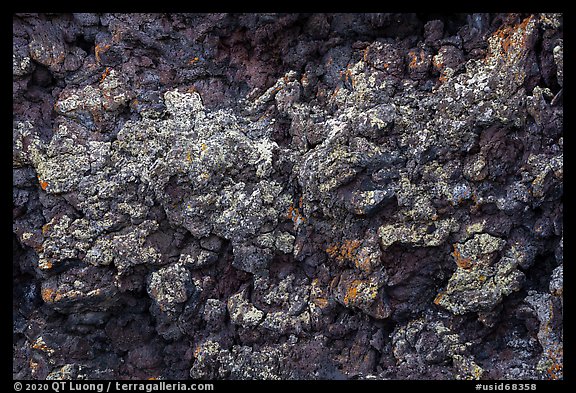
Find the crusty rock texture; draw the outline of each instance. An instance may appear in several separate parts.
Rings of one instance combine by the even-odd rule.
[[[19,379],[559,379],[563,377],[563,18],[556,14],[29,14],[13,15],[13,377]]]

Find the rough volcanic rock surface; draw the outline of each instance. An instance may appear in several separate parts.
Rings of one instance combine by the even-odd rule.
[[[20,379],[86,378],[95,379],[557,379],[563,377],[563,203],[563,20],[556,14],[36,14],[13,15],[13,377]]]

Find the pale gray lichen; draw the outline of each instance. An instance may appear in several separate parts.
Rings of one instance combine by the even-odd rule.
[[[557,72],[558,82],[562,87],[563,85],[563,40],[561,39],[559,40],[558,41],[559,45],[555,47],[554,48],[553,53],[555,62],[557,67]]]
[[[150,279],[147,290],[149,295],[158,305],[161,310],[167,312],[175,312],[175,305],[186,302],[192,291],[197,291],[188,271],[182,264],[174,264],[162,268],[150,275]]]
[[[445,242],[451,232],[456,232],[459,228],[457,221],[451,218],[447,218],[449,219],[420,223],[409,222],[397,224],[385,225],[380,227],[378,231],[382,246],[386,249],[396,242],[406,244],[410,244],[416,246],[437,246]],[[428,228],[431,224],[434,230],[430,232]]]
[[[461,342],[460,337],[449,328],[440,320],[430,320],[426,317],[412,320],[405,324],[396,328],[391,335],[392,351],[401,368],[410,369],[414,368],[424,370],[426,365],[445,365],[451,362],[455,366],[455,379],[480,379],[485,371],[473,359],[470,353],[471,342]]]
[[[525,300],[531,307],[540,324],[537,336],[539,342],[542,347],[542,354],[535,369],[546,379],[563,379],[563,328],[558,322],[562,317],[562,309],[561,302],[558,301],[559,296],[557,294],[541,293],[531,291]]]
[[[454,250],[458,255],[455,257],[462,259],[469,259],[473,263],[483,263],[489,265],[496,256],[496,253],[502,250],[506,244],[506,240],[484,233],[475,233],[472,238],[462,243],[458,243],[454,245]]]
[[[525,277],[523,273],[517,269],[517,263],[513,260],[506,258],[502,258],[492,266],[484,264],[475,264],[470,267],[458,267],[450,279],[444,291],[440,292],[433,302],[438,305],[457,315],[461,315],[470,312],[489,311],[501,302],[504,297],[520,289]]]
[[[243,290],[232,296],[228,299],[227,306],[231,321],[235,324],[245,327],[254,327],[260,324],[265,316],[264,312],[258,309],[246,299],[247,290]]]

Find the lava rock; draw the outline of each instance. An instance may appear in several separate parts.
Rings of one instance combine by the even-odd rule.
[[[13,375],[15,379],[557,379],[563,378],[563,15],[549,13],[395,14],[267,13],[263,14],[91,13],[22,13],[13,15]]]

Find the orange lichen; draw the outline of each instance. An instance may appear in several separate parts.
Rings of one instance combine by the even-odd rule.
[[[340,257],[348,259],[353,259],[356,251],[361,244],[362,243],[358,240],[345,240],[340,250]]]
[[[300,198],[299,204],[299,208],[295,207],[293,202],[289,207],[286,216],[287,218],[293,221],[295,225],[299,225],[307,220],[305,218],[301,213],[302,205],[302,198]]]
[[[101,77],[100,82],[103,82],[110,73],[111,69],[110,67],[106,67],[105,71],[102,73]]]
[[[272,94],[275,94],[282,90],[284,86],[278,86],[276,87],[272,90]]]
[[[550,362],[546,370],[547,377],[552,380],[557,380],[563,378],[563,350],[560,348],[553,350],[547,350],[547,356]]]
[[[441,300],[444,296],[444,292],[443,294],[442,292],[438,294],[435,298],[433,302],[434,304],[439,305],[441,301]]]
[[[355,267],[359,269],[360,270],[370,272],[371,270],[371,266],[370,259],[367,255],[366,257],[360,258],[356,258],[354,261]]]
[[[363,272],[370,274],[373,270],[374,264],[378,262],[375,259],[375,253],[373,249],[369,247],[360,247],[357,251],[355,256],[352,261],[357,269]]]
[[[563,369],[563,365],[558,363],[553,362],[547,369],[547,373],[549,378],[553,380],[561,379],[562,377]]]
[[[53,264],[50,260],[46,259],[41,259],[41,262],[39,262],[38,267],[42,270],[49,270],[53,268]]]
[[[508,50],[510,47],[512,43],[511,35],[513,34],[514,30],[514,28],[510,26],[506,26],[506,27],[501,28],[494,33],[499,39],[500,37],[500,44],[504,52],[508,52]]]
[[[325,250],[329,257],[335,259],[340,264],[349,261],[359,270],[367,273],[371,273],[373,268],[372,263],[372,252],[367,248],[362,248],[360,247],[362,243],[360,240],[346,240],[341,244],[330,244]]]
[[[409,67],[410,69],[414,69],[418,67],[420,65],[426,62],[426,55],[424,51],[420,49],[419,53],[412,51],[409,52],[410,59]]]
[[[326,308],[330,303],[327,297],[328,295],[325,289],[321,287],[321,285],[317,277],[311,281],[311,286],[310,299],[315,305],[322,309]],[[337,286],[337,282],[332,282],[332,286]],[[336,276],[333,281],[337,280]]]
[[[106,51],[110,48],[110,44],[106,44],[102,45],[98,44],[95,47],[95,56],[98,63],[101,61],[100,54]]]
[[[35,375],[38,370],[39,366],[39,363],[34,361],[33,359],[30,359],[29,364],[29,366],[31,370],[32,375]]]
[[[199,57],[194,57],[194,58],[188,61],[189,66],[190,65],[193,65],[199,61],[200,60]]]
[[[417,65],[417,61],[418,59],[416,54],[414,51],[410,51],[409,54],[409,55],[411,59],[410,64],[409,62],[409,67],[412,69],[416,67]]]
[[[48,354],[48,355],[52,355],[55,351],[51,348],[47,346],[43,338],[39,336],[31,347],[34,349],[39,350]]]
[[[41,294],[42,300],[46,303],[52,303],[54,302],[55,294],[56,294],[54,290],[51,288],[45,288],[41,290]]]
[[[336,86],[336,87],[333,91],[330,96],[330,98],[334,98],[339,93],[340,87],[341,86]]]
[[[337,244],[332,244],[325,250],[329,255],[329,256],[334,258],[335,257],[337,256],[339,252],[339,248]]]
[[[441,55],[437,55],[432,58],[432,62],[433,66],[440,74],[438,80],[441,84],[445,83],[448,79],[449,75],[448,76],[448,72],[445,68],[445,65],[443,61],[443,57]]]
[[[356,279],[351,282],[351,283],[347,290],[343,300],[344,304],[347,306],[352,302],[353,302],[357,299],[358,295],[358,289],[362,282],[361,280]]]
[[[437,69],[439,70],[443,68],[444,64],[442,61],[442,57],[440,56],[434,56],[433,59],[433,66]]]
[[[457,246],[457,244],[453,244],[454,250],[452,254],[454,256],[457,266],[464,269],[469,269],[472,267],[472,263],[471,259],[462,257],[462,256]]]
[[[45,351],[47,347],[43,342],[44,341],[38,342],[37,340],[32,346],[33,349],[36,349]]]
[[[561,379],[560,375],[562,374],[563,366],[557,363],[553,363],[547,370],[547,373],[550,379],[554,380]]]
[[[48,188],[48,183],[45,181],[44,181],[38,176],[39,183],[42,189],[42,190],[46,190],[47,186]]]
[[[509,49],[525,43],[526,37],[521,37],[519,41],[515,35],[516,31],[521,31],[526,28],[533,16],[529,16],[521,22],[515,26],[506,26],[501,28],[494,33],[494,37],[495,36],[500,39],[500,46],[505,54],[509,57]]]
[[[292,219],[295,207],[294,209],[293,205],[291,205],[288,207],[288,211],[286,215],[286,216],[288,219]]]
[[[51,226],[51,224],[49,223],[47,223],[43,225],[41,229],[43,235],[46,235],[49,230],[50,230]]]
[[[102,288],[97,288],[92,290],[87,293],[86,294],[87,297],[97,297],[102,295],[104,293],[103,292]],[[78,292],[70,292],[65,295],[70,298],[75,298],[78,296]],[[58,299],[59,295],[57,294],[56,298]]]
[[[317,299],[313,299],[313,303],[318,306],[318,307],[323,308],[327,307],[328,303],[329,303],[327,299],[325,298],[315,298]]]
[[[360,247],[361,243],[359,240],[345,240],[342,245],[333,244],[329,246],[326,250],[330,257],[335,258],[338,262],[342,262],[346,260],[356,262],[357,258],[357,249]]]
[[[353,88],[355,87],[355,81],[351,70],[347,68],[345,71],[340,71],[340,78],[343,79],[345,80],[343,81],[350,83]]]

